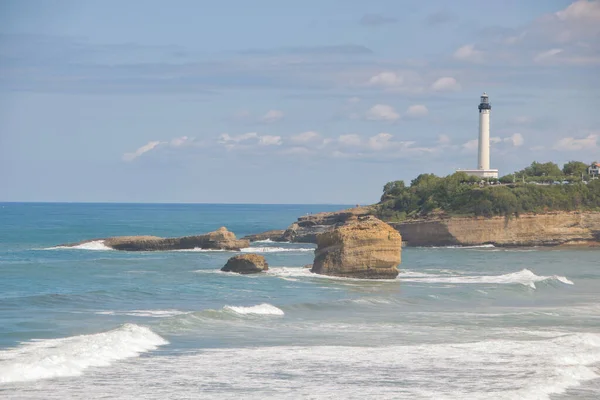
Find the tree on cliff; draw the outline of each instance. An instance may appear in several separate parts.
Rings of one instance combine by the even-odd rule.
[[[579,177],[583,176],[588,174],[588,168],[589,166],[585,163],[578,161],[569,161],[568,163],[564,164],[562,172],[567,176],[572,175]]]
[[[504,177],[500,180],[505,185],[488,185],[481,187],[477,183],[481,179],[469,176],[464,173],[458,172],[445,177],[439,177],[432,174],[422,174],[412,180],[408,187],[401,181],[390,182],[384,186],[384,193],[378,206],[378,216],[384,220],[395,221],[415,217],[422,217],[434,213],[483,216],[503,215],[507,216],[530,212],[545,212],[555,210],[571,211],[576,210],[600,210],[600,180],[595,180],[588,183],[572,178],[573,184],[545,185],[522,184],[518,177],[513,184],[513,175]],[[534,163],[525,169],[530,172],[543,175],[533,175],[528,180],[538,180],[542,182],[565,179],[557,165],[552,163]],[[556,174],[558,170],[562,178],[542,174]],[[569,172],[572,165],[576,168],[578,164],[572,164],[565,169]]]
[[[540,163],[534,161],[531,165],[520,171],[516,173],[519,176],[525,175],[528,176],[539,176],[537,177],[545,176],[558,177],[563,175],[563,171],[558,167],[558,165],[552,162]]]

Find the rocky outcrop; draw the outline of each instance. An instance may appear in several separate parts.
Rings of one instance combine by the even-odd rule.
[[[242,239],[248,240],[251,242],[270,240],[276,242],[287,241],[282,238],[286,230],[272,230],[261,233],[244,236]]]
[[[402,239],[398,231],[374,217],[367,216],[361,217],[354,216],[341,225],[331,231],[318,235],[314,262],[311,271],[320,274],[344,277],[375,279],[395,279],[399,272],[397,268],[401,261],[401,245]]]
[[[180,250],[199,248],[203,249],[239,251],[242,248],[249,247],[249,240],[237,240],[235,234],[229,231],[224,226],[219,229],[203,235],[188,236],[175,238],[164,238],[153,236],[130,236],[114,237],[94,240],[102,240],[105,246],[116,250],[129,251],[157,251]],[[91,241],[87,241],[73,244],[62,245],[68,247],[72,247]]]
[[[433,214],[426,218],[409,220],[401,223],[389,223],[402,234],[404,246],[428,246],[475,245],[492,244],[496,246],[567,246],[600,247],[600,212],[582,211],[580,212],[551,212],[540,214],[522,214],[518,217],[452,217],[442,214]],[[281,241],[316,243],[318,234],[330,232],[350,219],[373,214],[376,210],[371,207],[358,207],[353,209],[302,216],[283,233]]]
[[[497,246],[555,246],[559,245],[600,246],[600,212],[553,212],[542,214],[523,214],[518,217],[464,218],[455,217],[432,220],[417,220],[391,224],[395,228],[401,232],[404,239],[409,246],[436,246],[459,245],[467,246],[489,244]]]
[[[344,223],[350,218],[372,214],[373,209],[370,207],[356,207],[350,209],[334,212],[326,212],[308,215],[299,217],[297,221],[293,223],[285,230],[275,230],[253,235],[249,235],[243,238],[253,241],[269,239],[273,241],[307,243],[317,244],[317,235],[330,231],[336,226]]]
[[[255,254],[245,254],[241,255],[235,256],[229,259],[226,264],[221,270],[225,272],[233,272],[241,274],[250,274],[263,272],[268,270],[268,265],[266,261],[264,256],[259,255]]]

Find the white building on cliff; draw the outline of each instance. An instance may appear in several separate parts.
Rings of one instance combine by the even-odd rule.
[[[484,178],[498,178],[498,169],[490,169],[490,122],[491,106],[488,95],[484,92],[480,99],[480,103],[478,107],[479,111],[479,126],[478,149],[478,160],[477,169],[460,169],[456,172],[463,172],[469,175]]]

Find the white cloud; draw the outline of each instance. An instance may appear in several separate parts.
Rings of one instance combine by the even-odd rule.
[[[465,61],[474,62],[478,63],[483,61],[484,57],[483,56],[483,52],[479,50],[476,50],[474,44],[468,44],[470,45],[465,45],[459,48],[454,52],[453,57],[458,60]]]
[[[280,150],[279,154],[283,155],[294,156],[304,156],[309,155],[313,153],[314,152],[309,149],[304,147],[297,146],[293,147],[287,148]]]
[[[139,148],[134,152],[130,153],[125,153],[122,157],[124,161],[129,161],[129,162],[139,157],[143,154],[152,150],[156,147],[162,143],[159,141],[152,141]]]
[[[370,120],[385,121],[393,121],[397,120],[401,117],[395,110],[392,106],[381,104],[377,104],[367,111],[366,118]]]
[[[524,143],[524,138],[520,133],[516,133],[508,137],[500,137],[496,136],[494,137],[490,137],[490,143],[495,145],[504,143],[505,144],[509,144],[515,147],[521,147]],[[466,142],[461,146],[464,152],[473,153],[477,152],[479,143],[478,139],[473,139]]]
[[[263,136],[259,136],[259,140],[258,144],[262,146],[269,146],[274,145],[278,146],[282,144],[281,136],[277,136],[265,135]]]
[[[368,148],[372,150],[377,150],[375,151],[386,149],[390,147],[390,141],[393,137],[393,135],[386,133],[380,133],[376,135],[369,138],[367,145]]]
[[[542,62],[542,61],[550,59],[559,54],[563,52],[563,49],[555,48],[556,49],[552,49],[542,52],[539,53],[534,56],[534,61],[537,62]]]
[[[478,139],[474,139],[466,142],[462,145],[463,150],[467,152],[475,152],[478,148]]]
[[[314,142],[320,139],[320,135],[318,132],[312,131],[307,131],[291,137],[291,141],[295,143],[305,143]]]
[[[221,134],[219,138],[219,143],[226,144],[237,143],[252,139],[255,139],[259,137],[257,132],[251,132],[249,133],[242,134],[235,136],[230,136],[229,134],[225,133]]]
[[[361,99],[358,97],[355,96],[353,97],[348,98],[347,102],[353,104],[360,102]]]
[[[361,144],[361,139],[359,135],[355,134],[347,134],[345,135],[341,135],[338,137],[338,141],[341,145],[346,146],[360,146]]]
[[[515,133],[509,137],[503,139],[504,142],[510,143],[515,147],[519,147],[523,145],[524,141],[524,140],[523,136],[519,133]]]
[[[406,114],[411,117],[422,117],[428,115],[428,110],[426,106],[424,105],[411,105],[407,110]]]
[[[266,123],[272,123],[276,122],[280,120],[284,117],[284,113],[282,111],[273,109],[273,110],[266,111],[268,112],[262,117],[261,117],[260,121]]]
[[[600,24],[600,2],[596,0],[579,0],[569,5],[566,9],[556,12],[555,14],[558,19],[562,21],[572,22],[578,24]]]
[[[447,145],[451,143],[451,139],[448,135],[442,134],[441,133],[438,137],[437,143],[441,145]]]
[[[591,134],[586,137],[579,139],[572,137],[568,137],[561,139],[554,144],[553,149],[558,150],[574,151],[588,149],[593,149],[597,148],[597,141],[599,135],[595,134]]]
[[[190,144],[195,140],[192,138],[187,137],[189,136],[183,136],[181,137],[172,139],[168,144],[172,147],[180,147],[185,146]]]
[[[432,84],[431,88],[435,91],[457,91],[461,89],[460,85],[455,78],[451,77],[442,77],[437,80]]]
[[[368,84],[372,86],[389,87],[395,87],[401,85],[404,81],[403,77],[398,75],[394,72],[386,71],[387,72],[382,72],[374,76],[369,79]]]

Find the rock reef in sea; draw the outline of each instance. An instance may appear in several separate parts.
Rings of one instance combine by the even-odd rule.
[[[62,245],[61,247],[76,247],[88,242],[102,240],[104,245],[115,250],[128,251],[158,251],[181,250],[197,249],[222,250],[227,250],[238,251],[249,246],[249,240],[237,239],[234,233],[229,231],[224,226],[217,230],[206,234],[173,238],[164,238],[153,236],[125,236],[100,239],[87,240],[82,242]]]

